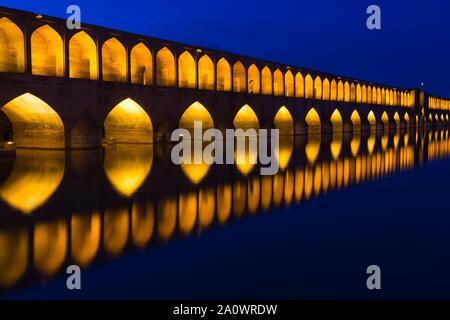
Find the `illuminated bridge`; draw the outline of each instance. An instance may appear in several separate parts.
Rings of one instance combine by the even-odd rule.
[[[443,126],[449,123],[450,100],[430,95],[418,89],[393,87],[312,70],[174,42],[84,24],[81,30],[68,30],[65,20],[0,7],[0,142],[14,141],[17,148],[80,148],[100,146],[104,142],[125,142],[150,143],[168,139],[172,130],[179,127],[192,128],[194,120],[202,120],[204,127],[231,128],[279,128],[283,134],[303,134],[318,132],[369,130],[386,131],[432,126]]]

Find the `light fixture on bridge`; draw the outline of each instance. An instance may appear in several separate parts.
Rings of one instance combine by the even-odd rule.
[[[199,53],[203,52],[202,51],[202,49],[199,49],[199,48],[195,50]]]
[[[39,14],[37,14],[36,17],[38,19],[42,19],[43,17],[43,15]]]

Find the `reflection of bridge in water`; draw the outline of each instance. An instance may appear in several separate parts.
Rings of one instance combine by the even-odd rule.
[[[368,181],[382,179],[395,173],[411,169],[432,160],[447,158],[450,154],[450,139],[448,129],[423,134],[406,131],[382,135],[375,132],[352,135],[335,134],[326,136],[288,137],[282,140],[279,161],[281,170],[276,176],[259,176],[257,168],[249,164],[230,166],[198,165],[187,170],[173,165],[168,161],[169,148],[161,143],[156,146],[140,145],[112,146],[106,148],[103,156],[96,150],[71,152],[67,157],[55,151],[33,150],[18,152],[15,160],[2,164],[1,171],[4,178],[0,186],[1,208],[1,224],[6,227],[0,231],[0,286],[7,289],[32,279],[50,278],[59,273],[65,265],[73,263],[86,267],[100,260],[118,256],[130,250],[165,243],[170,240],[200,234],[207,229],[236,222],[240,219],[252,217],[272,209],[297,205],[332,192]]]
[[[79,148],[100,146],[103,140],[109,141],[149,143],[167,139],[176,127],[190,128],[194,120],[203,120],[206,126],[221,128],[245,127],[278,128],[289,133],[303,134],[309,131],[356,131],[374,129],[387,131],[392,128],[438,127],[449,123],[450,100],[430,95],[417,89],[403,89],[321,72],[149,37],[83,24],[82,30],[68,30],[64,20],[0,7],[0,141],[14,141],[17,147],[62,148]]]

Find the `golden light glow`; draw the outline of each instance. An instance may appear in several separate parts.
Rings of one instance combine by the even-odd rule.
[[[217,66],[217,90],[220,91],[231,91],[231,70],[230,66],[228,62],[225,58],[222,58],[218,61]]]
[[[319,116],[317,112],[313,107],[308,113],[306,116],[305,120],[308,127],[308,132],[309,134],[314,133],[320,133],[321,131],[321,121]]]
[[[357,103],[361,103],[362,101],[362,93],[360,84],[357,84],[356,89],[356,101]]]
[[[179,124],[179,128],[184,128],[193,131],[194,127],[194,121],[202,121],[202,127],[204,130],[210,128],[214,128],[214,123],[212,118],[210,114],[206,108],[200,103],[196,101],[187,108],[180,119]]]
[[[127,98],[114,107],[105,119],[104,126],[105,140],[123,143],[153,143],[153,128],[151,120],[149,116],[141,106],[131,99]]]
[[[30,214],[36,209],[44,204],[58,188],[64,175],[65,156],[63,151],[58,151],[30,150],[16,150],[16,158],[11,173],[7,179],[0,187],[0,198],[12,207],[26,214]]]
[[[249,213],[252,214],[256,212],[259,206],[260,196],[260,180],[258,176],[257,176],[248,181],[248,186],[247,191],[248,197],[248,205],[247,203]]]
[[[276,96],[280,96],[284,95],[284,80],[282,72],[278,69],[276,69],[274,73],[274,95]]]
[[[350,88],[350,100],[351,102],[355,102],[356,100],[356,91],[355,84],[353,83],[351,83]]]
[[[32,94],[26,93],[14,99],[0,109],[5,113],[12,124],[14,135],[14,140],[18,148],[48,148],[55,149],[64,148],[65,143],[64,138],[64,126],[58,114],[47,104]]]
[[[397,125],[397,130],[400,125],[400,121],[401,123],[400,117],[397,111],[394,115],[394,121],[395,121]]]
[[[233,124],[235,128],[239,128],[246,129],[251,128],[255,129],[259,129],[259,123],[258,118],[253,110],[250,106],[246,104],[238,111],[233,121]]]
[[[304,97],[304,80],[302,74],[299,72],[298,71],[295,77],[295,96],[298,97]]]
[[[323,82],[323,91],[322,96],[323,94],[323,100],[329,100],[330,98],[330,83],[328,79],[326,77]]]
[[[199,192],[199,223],[201,227],[206,228],[210,226],[213,221],[214,217],[215,207],[215,194],[214,189],[210,188],[206,189],[201,189]]]
[[[104,43],[102,47],[102,67],[103,79],[104,81],[121,82],[127,82],[127,53],[125,48],[120,41],[115,38],[111,38]]]
[[[350,86],[348,82],[346,81],[344,84],[344,100],[345,102],[349,102],[351,101],[351,97]]]
[[[107,178],[114,188],[122,195],[126,197],[131,197],[144,182],[151,170],[153,158],[153,145],[133,145],[121,144],[114,146],[105,147],[104,168]]]
[[[320,134],[309,134],[308,136],[308,140],[307,144],[305,148],[305,152],[307,159],[310,164],[314,164],[316,161],[318,157],[320,150],[321,142],[321,138]]]
[[[317,76],[314,81],[314,95],[315,99],[319,99],[318,100],[322,99],[322,82],[319,76]]]
[[[196,185],[200,183],[207,174],[210,168],[210,164],[204,163],[199,164],[191,163],[189,164],[183,163],[180,165],[183,172],[188,178],[191,182],[192,183]]]
[[[40,223],[35,226],[34,231],[33,251],[34,253],[34,266],[39,272],[46,276],[50,276],[57,272],[64,262],[67,252],[68,235],[66,222],[62,219],[61,221]]]
[[[281,170],[285,170],[288,166],[291,158],[292,156],[294,145],[294,138],[291,134],[290,136],[284,136],[280,137],[279,146],[279,150],[278,154],[275,154]]]
[[[179,229],[181,233],[187,235],[191,233],[195,225],[197,217],[197,193],[193,192],[186,193],[180,194],[179,199],[179,215],[178,217]]]
[[[221,185],[217,187],[217,215],[219,223],[224,224],[228,219],[230,215],[231,211],[232,193],[232,189],[230,185]]]
[[[343,132],[343,122],[342,117],[338,109],[335,109],[330,119],[331,122],[333,127],[333,131]]]
[[[157,52],[156,59],[156,81],[157,85],[162,86],[175,86],[176,82],[176,76],[175,59],[171,51],[166,47],[164,47]]]
[[[245,68],[241,62],[239,61],[238,61],[234,64],[233,69],[233,91],[238,93],[245,92],[246,92],[246,82],[247,84],[246,76],[246,72]]]
[[[336,160],[338,159],[341,152],[343,141],[343,136],[342,132],[333,132],[332,141],[330,147],[331,153],[332,155],[334,160]]]
[[[195,88],[196,84],[196,66],[194,58],[192,56],[188,51],[184,51],[179,57],[178,62],[178,81],[179,87],[184,88]]]
[[[261,194],[265,196],[261,196],[261,208],[264,210],[268,210],[270,206],[272,199],[272,177],[270,176],[262,176],[261,179]]]
[[[387,130],[389,129],[389,118],[386,112],[383,112],[381,119],[381,121],[382,121],[384,125],[384,129]]]
[[[212,90],[214,90],[214,84],[215,78],[214,65],[212,61],[209,57],[208,55],[203,55],[200,59],[198,63],[199,83],[199,89]]]
[[[55,76],[60,77],[64,75],[64,48],[61,36],[52,28],[48,25],[44,25],[33,32],[31,38],[31,52],[32,72],[34,75],[51,76]]]
[[[361,119],[359,113],[358,114],[357,110],[354,110],[352,114],[350,119],[352,123],[354,132],[355,131],[358,130],[361,130]]]
[[[368,115],[367,119],[372,129],[373,128],[376,126],[376,118],[374,113],[372,112],[374,111],[370,111]]]
[[[305,78],[305,98],[313,98],[314,96],[314,86],[312,76],[308,74]]]
[[[238,181],[234,183],[233,188],[233,212],[235,216],[240,217],[243,215],[245,209],[246,203],[246,190],[247,192],[246,184],[242,182]]]
[[[259,94],[260,92],[260,73],[258,69],[255,64],[253,64],[249,67],[248,72],[248,93],[255,94]]]
[[[176,199],[171,198],[167,198],[158,203],[157,208],[158,221],[158,225],[157,229],[159,238],[165,241],[169,240],[175,230],[177,217],[177,203]]]
[[[337,84],[335,80],[333,79],[332,79],[330,87],[330,100],[332,101],[336,101],[337,99],[338,94],[337,93]]]
[[[289,111],[285,106],[282,106],[275,115],[274,122],[275,127],[280,130],[279,131],[280,135],[292,135],[294,132],[294,124],[293,119],[290,112]]]
[[[368,102],[367,99],[367,89],[365,85],[363,85],[361,91],[361,101],[362,103],[366,103]]]
[[[153,233],[155,216],[154,218],[154,209],[153,204],[150,203],[146,205],[139,205],[134,203],[132,209],[132,225],[131,229],[133,242],[135,246],[139,248],[143,248],[147,245],[150,240]]]
[[[341,80],[338,82],[337,89],[337,101],[344,101],[344,86]]]
[[[97,254],[100,245],[101,221],[100,214],[96,212],[90,215],[84,214],[73,214],[71,221],[71,255],[75,263],[83,267],[89,266]]]
[[[272,95],[273,91],[272,73],[271,73],[270,69],[266,66],[265,66],[262,71],[262,94],[267,95]]]
[[[128,209],[124,208],[120,209],[109,209],[105,211],[103,219],[103,245],[105,250],[109,255],[114,256],[118,256],[122,252],[126,245],[128,240],[130,222]]]
[[[289,69],[285,74],[285,96],[288,97],[293,97],[294,95],[294,77],[291,71]]]
[[[20,73],[25,71],[25,60],[24,37],[23,33],[19,27],[9,19],[3,16],[0,20],[0,72],[5,72]]]
[[[70,40],[69,45],[69,53],[70,77],[73,78],[95,80],[97,80],[98,76],[98,65],[97,48],[95,43],[89,35],[85,31],[80,31],[73,36]]]
[[[142,43],[139,43],[132,48],[131,53],[130,59],[131,77],[131,81],[133,84],[150,85],[153,83],[153,68],[152,55],[150,51],[146,45]]]
[[[244,148],[246,149],[236,148],[235,153],[235,160],[236,166],[239,172],[245,176],[249,174],[253,169],[253,168],[257,162],[258,152],[254,149],[252,149],[248,147]]]
[[[13,286],[16,282],[20,280],[25,273],[28,265],[28,244],[29,242],[27,230],[18,230],[16,231],[0,231],[0,287],[7,288]]]

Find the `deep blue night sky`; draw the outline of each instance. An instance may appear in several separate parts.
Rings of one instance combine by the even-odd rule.
[[[191,1],[143,0],[130,0],[123,2],[100,0],[0,0],[0,5],[65,18],[67,5],[76,4],[82,8],[82,21],[112,28],[223,50],[373,81],[401,87],[418,87],[422,81],[427,84],[427,92],[450,97],[450,85],[448,79],[450,75],[450,2],[443,0],[416,1],[412,0],[378,0],[374,1],[358,0],[345,0],[243,1],[230,0],[218,2],[209,0]],[[366,27],[366,8],[371,4],[380,5],[382,12],[382,31],[369,31]]]

